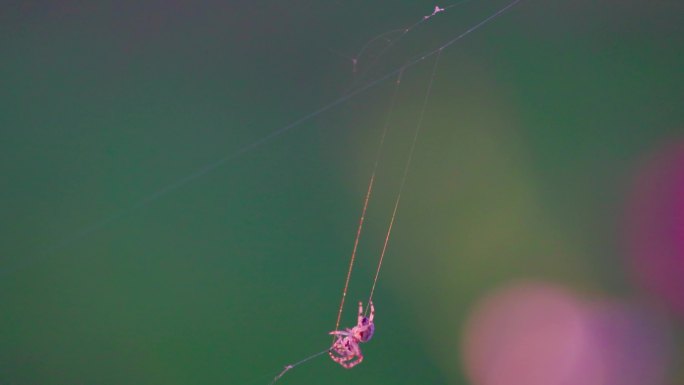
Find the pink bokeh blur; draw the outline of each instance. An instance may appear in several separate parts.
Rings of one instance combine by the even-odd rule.
[[[630,258],[630,265],[638,283],[664,302],[674,312],[684,317],[684,140],[680,139],[655,150],[643,162],[636,171],[633,184],[627,198],[624,232],[624,243]]]
[[[524,283],[502,289],[485,298],[477,305],[466,324],[462,346],[465,369],[473,385],[655,385],[664,384],[669,361],[668,332],[667,324],[650,310],[633,304],[602,300],[584,300],[561,286],[543,283]]]

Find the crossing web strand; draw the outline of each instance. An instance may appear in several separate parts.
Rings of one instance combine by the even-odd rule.
[[[330,349],[326,349],[319,352],[309,356],[295,363],[291,364],[285,365],[284,369],[276,376],[274,378],[268,385],[272,385],[276,383],[284,374],[290,370],[294,369],[294,368],[311,360],[328,352]]]
[[[389,128],[391,115],[395,105],[401,77],[401,72],[397,77],[391,99],[383,126],[381,137],[376,155],[363,206],[358,226],[351,256],[348,270],[338,311],[337,318],[334,330],[339,330],[339,326],[344,306],[350,280],[355,260],[357,250],[365,218],[366,212],[374,184],[378,166],[386,136]]]
[[[0,266],[0,276],[8,275],[43,260],[54,253],[78,242],[112,224],[130,215],[134,212],[175,191],[238,158],[273,141],[316,117],[325,113],[343,104],[351,99],[414,66],[423,60],[452,45],[495,19],[522,1],[523,0],[513,0],[505,6],[444,43],[439,48],[425,52],[421,55],[407,61],[399,67],[395,68],[344,93],[337,98],[304,115],[288,124],[279,127],[262,137],[235,149],[230,153],[211,162],[207,163],[188,174],[132,202],[110,215],[105,216],[82,228],[52,245],[41,249],[35,256],[24,258],[21,263],[12,266]],[[453,4],[444,8],[445,10],[458,4]],[[424,22],[427,19],[422,19],[414,25]],[[425,15],[430,17],[434,15]]]
[[[349,283],[356,258],[356,254],[360,237],[365,219],[365,215],[375,181],[377,169],[383,145],[388,128],[391,114],[395,103],[398,87],[403,71],[402,67],[398,73],[395,88],[387,115],[378,150],[366,193],[352,252],[338,312],[334,331],[338,330],[348,290]],[[460,4],[468,2],[465,0],[443,7],[435,6],[431,14],[425,15],[418,21],[405,28],[397,29],[386,32],[374,37],[364,44],[353,58],[349,58],[353,64],[353,72],[356,74],[359,59],[371,45],[378,40],[386,38],[389,42],[370,63],[365,71],[359,76],[362,77],[370,69],[381,56],[395,45],[407,34],[436,15]],[[375,277],[369,301],[372,297],[372,294],[375,287],[388,242],[404,183],[407,175],[404,175],[400,189],[399,195],[395,205],[394,211],[381,255],[379,265]],[[400,35],[397,38],[389,40],[387,36],[397,33]],[[410,152],[409,159],[412,157],[415,144],[415,138]],[[366,305],[366,313],[368,313],[369,302]],[[430,78],[429,87],[431,87],[433,78]],[[334,51],[333,52],[341,56],[345,56]],[[424,60],[425,56],[418,60]],[[420,118],[421,122],[423,118],[421,114]],[[405,173],[409,170],[407,166]],[[441,47],[438,53],[441,54]]]
[[[415,131],[409,153],[404,168],[402,177],[385,238],[382,250],[379,259],[375,275],[373,281],[368,301],[366,303],[365,315],[368,316],[369,307],[372,300],[384,258],[386,252],[400,202],[402,194],[409,172],[418,138],[422,128],[426,110],[433,85],[439,60],[441,56],[442,49],[436,55],[433,66],[424,97],[418,121],[416,125]]]
[[[435,6],[431,13],[424,16],[409,26],[388,31],[380,34],[367,41],[359,50],[356,54],[351,58],[336,52],[335,53],[348,59],[352,62],[353,72],[355,80],[351,87],[353,88],[356,84],[362,80],[365,76],[384,54],[391,50],[395,46],[408,34],[440,13],[446,12],[452,8],[469,2],[471,0],[462,0],[443,7]],[[358,71],[358,67],[362,57],[364,56],[371,46],[380,40],[385,40],[387,43],[368,63],[363,71]]]
[[[391,115],[395,106],[398,89],[403,72],[435,54],[434,62],[422,102],[422,105],[406,161],[382,248],[366,305],[365,316],[368,316],[373,297],[396,218],[402,195],[413,160],[418,138],[423,128],[423,123],[434,82],[440,58],[443,50],[459,41],[468,35],[492,21],[522,1],[523,0],[512,0],[511,2],[447,41],[437,48],[428,51],[405,62],[400,66],[369,82],[344,94],[336,100],[316,110],[294,122],[275,131],[258,141],[246,146],[231,157],[224,158],[210,168],[213,168],[233,157],[257,147],[310,119],[331,109],[364,91],[394,76],[397,77],[382,132],[376,156],[365,197],[357,229],[336,321],[335,330],[339,330],[340,322],[356,257],[357,250],[365,219],[367,209],[372,193],[375,182],[378,166],[386,136],[389,129]],[[270,384],[274,384],[288,372],[296,367],[331,351],[332,347],[311,355],[295,363],[286,365],[280,373],[274,377]],[[436,6],[432,13],[423,17],[423,19],[404,30],[399,30],[402,36],[412,29],[445,10],[469,0],[464,1],[441,8]],[[355,72],[359,56],[352,58]],[[389,42],[390,46],[396,43],[397,39]],[[200,175],[193,175],[189,180]],[[207,168],[202,174],[211,170]],[[360,52],[366,49],[365,45]]]

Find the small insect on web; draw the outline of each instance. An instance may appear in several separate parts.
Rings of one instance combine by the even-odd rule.
[[[449,40],[436,49],[425,53],[412,60],[408,61],[404,65],[371,83],[383,80],[393,75],[397,76],[394,89],[386,118],[372,171],[365,196],[344,285],[334,331],[329,332],[334,337],[330,348],[321,351],[292,364],[287,365],[269,384],[272,385],[283,377],[285,373],[300,365],[324,354],[328,353],[331,359],[347,369],[355,367],[363,361],[363,356],[359,344],[367,342],[373,337],[375,330],[374,318],[375,314],[375,307],[372,301],[379,275],[387,249],[401,199],[403,190],[406,183],[418,138],[422,128],[426,110],[433,85],[439,61],[443,50],[502,14],[522,0],[514,0],[460,34]],[[356,254],[366,215],[366,211],[371,197],[376,177],[377,170],[395,101],[403,71],[434,55],[435,57],[433,66],[423,99],[421,108],[399,186],[375,273],[365,311],[362,302],[358,302],[357,325],[340,331],[339,327],[351,276],[356,258]],[[455,4],[443,8],[436,6],[431,14],[424,16],[421,20],[407,28],[403,29],[403,33],[400,37],[407,33],[421,23],[454,6]],[[391,42],[389,46],[384,49],[381,54],[397,42],[398,39]],[[355,72],[359,55],[353,59]]]

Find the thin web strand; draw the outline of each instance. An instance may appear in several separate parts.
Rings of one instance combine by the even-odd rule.
[[[383,126],[381,137],[376,155],[363,206],[350,259],[350,262],[344,286],[336,321],[335,330],[339,330],[339,326],[348,290],[350,280],[356,256],[357,249],[361,234],[369,201],[372,193],[378,166],[387,133],[389,128],[391,116],[395,105],[401,77],[401,72],[397,78],[394,89]]]
[[[381,34],[368,41],[359,51],[353,59],[355,80],[350,87],[352,89],[361,81],[374,66],[381,57],[393,47],[399,43],[404,37],[406,35],[418,26],[433,17],[437,13],[433,12],[433,14],[424,17],[408,27],[401,29],[392,30]],[[387,40],[388,44],[383,48],[379,52],[370,62],[360,74],[356,75],[358,64],[365,50],[369,48],[372,43],[381,38]],[[399,36],[394,39],[388,39],[384,37],[394,33],[399,33]]]
[[[263,137],[254,141],[215,161],[204,165],[193,172],[171,183],[148,195],[116,213],[105,217],[79,230],[51,246],[44,249],[32,258],[25,258],[18,264],[12,267],[0,269],[0,276],[5,276],[27,267],[39,260],[80,240],[112,223],[125,217],[136,209],[141,208],[162,197],[178,189],[194,180],[247,153],[271,141],[310,120],[340,105],[361,93],[378,85],[393,76],[397,75],[427,58],[454,44],[476,30],[482,27],[498,17],[523,0],[514,0],[505,6],[448,41],[438,48],[424,53],[406,62],[402,65],[371,81],[360,87],[346,93],[334,100],[290,123],[275,130]]]
[[[303,359],[293,364],[286,365],[282,371],[268,384],[272,385],[276,383],[284,374],[298,366],[328,352],[329,350],[330,349],[326,349]]]
[[[417,140],[421,131],[429,99],[433,86],[438,64],[442,50],[437,53],[434,63],[424,98],[414,135],[405,166],[391,217],[381,253],[368,300],[366,304],[365,316],[367,316],[374,293],[384,258],[386,252],[400,202],[403,190],[406,183],[410,167],[412,162]]]
[[[380,34],[372,38],[366,42],[353,58],[347,57],[338,53],[338,55],[345,57],[352,61],[354,77],[355,79],[350,88],[353,88],[372,68],[383,55],[400,42],[404,37],[422,24],[427,22],[438,14],[445,12],[452,8],[469,2],[471,0],[462,0],[443,7],[435,6],[431,14],[425,15],[420,19],[407,27],[391,30]],[[362,72],[357,76],[358,65],[366,50],[376,41],[381,39],[387,40],[388,44],[383,48],[374,57]],[[387,38],[387,36],[398,33],[400,35],[393,39]]]
[[[441,55],[442,51],[474,31],[485,25],[511,8],[523,0],[515,0],[455,37],[437,49],[429,51],[418,57],[408,61],[400,67],[364,85],[361,89],[357,89],[345,95],[294,123],[288,126],[275,131],[280,131],[286,128],[289,129],[339,104],[364,90],[371,88],[394,75],[398,76],[397,82],[401,80],[401,75],[405,69],[412,67],[428,57],[437,54],[437,60]],[[401,195],[401,191],[408,173],[408,168],[406,168],[398,196],[393,212],[385,242],[376,273],[368,303],[372,299],[388,242],[391,231],[399,204]],[[277,381],[288,371],[299,365],[328,352],[330,349],[326,349],[302,360],[294,364],[286,365],[282,372],[278,374],[270,384],[271,385]],[[409,163],[412,156],[420,126],[419,124],[410,150]],[[422,122],[429,94],[427,91],[419,122]],[[433,82],[437,64],[436,59],[428,89],[430,92]],[[366,315],[369,309],[367,303]]]

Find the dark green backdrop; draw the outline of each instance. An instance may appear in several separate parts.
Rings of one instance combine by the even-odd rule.
[[[334,323],[362,201],[394,83],[390,78],[324,112],[315,112],[336,98],[397,68],[414,55],[437,48],[505,5],[506,1],[467,1],[424,23],[387,51],[383,38],[368,46],[354,74],[350,57],[376,35],[420,21],[436,5],[426,1],[132,1],[68,2],[8,1],[0,7],[0,384],[267,384],[282,366],[326,348]],[[399,214],[376,292],[376,337],[364,347],[365,363],[347,372],[323,356],[286,374],[281,384],[467,384],[460,353],[463,323],[478,298],[499,285],[522,278],[556,282],[595,296],[631,298],[642,291],[630,278],[618,233],[624,198],[636,165],[650,149],[684,134],[684,51],[684,9],[677,1],[523,1],[508,12],[443,51]],[[343,325],[353,325],[355,301],[366,299],[434,56],[405,69],[350,289]],[[673,320],[676,341],[681,341],[682,320]],[[312,118],[289,129],[288,125],[313,112]],[[283,135],[259,142],[278,129]]]

